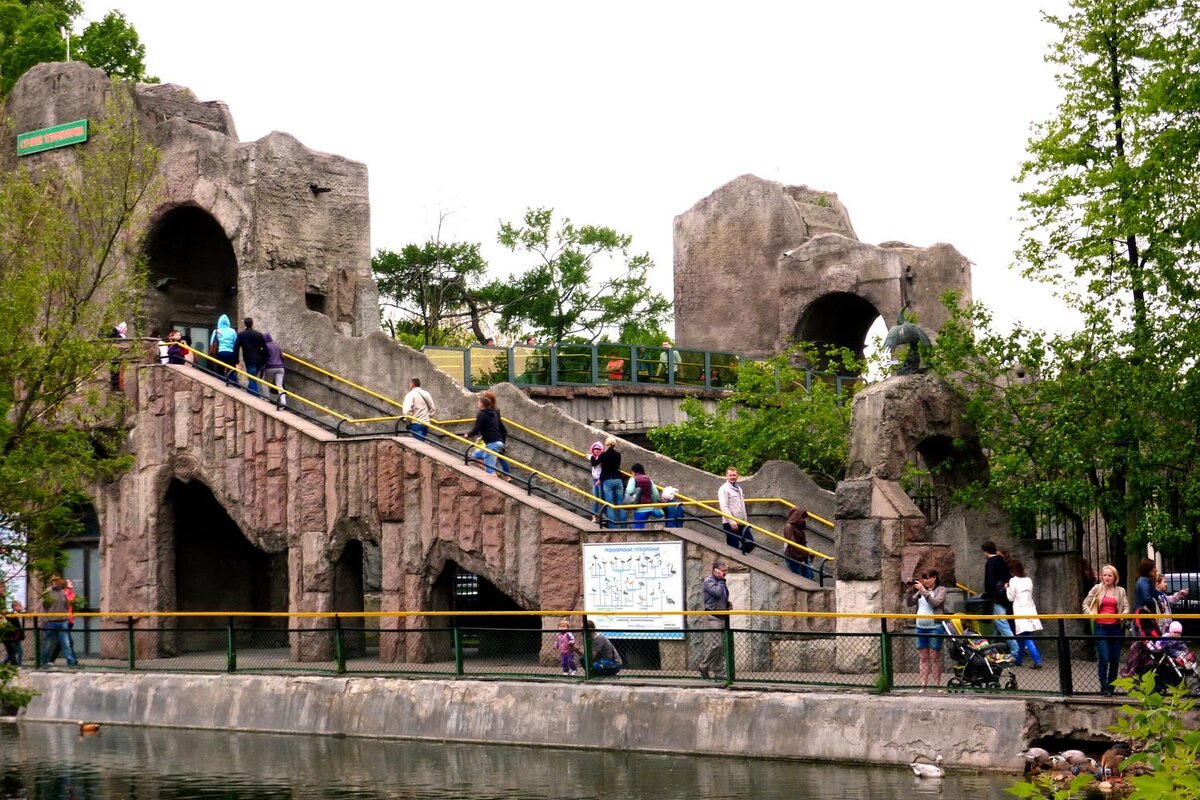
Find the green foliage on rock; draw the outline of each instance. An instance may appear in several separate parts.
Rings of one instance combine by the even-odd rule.
[[[120,11],[110,11],[102,20],[87,24],[79,40],[76,58],[105,71],[109,76],[148,83],[157,83],[159,79],[147,75],[145,69],[145,47],[134,28]]]
[[[62,29],[73,30],[83,11],[81,4],[68,0],[0,0],[0,96],[7,95],[21,75],[39,63],[62,61],[67,59],[67,43],[62,34]],[[156,83],[158,79],[145,75],[145,49],[136,31],[119,11],[110,11],[102,20],[88,24],[79,38],[72,37],[72,58],[105,70],[110,76]]]
[[[141,137],[129,94],[115,85],[105,116],[93,124],[90,141],[67,152],[49,152],[17,159],[11,153],[0,162],[0,288],[5,320],[0,327],[0,546],[10,562],[34,562],[34,568],[52,569],[60,541],[79,530],[83,488],[113,476],[129,464],[122,452],[123,432],[116,427],[119,398],[108,389],[110,365],[120,356],[114,340],[101,336],[120,321],[136,319],[144,282],[138,239],[156,187],[157,151]]]
[[[832,374],[826,379],[818,374],[811,381],[804,369],[792,365],[792,354],[784,354],[763,362],[744,362],[739,366],[737,387],[733,395],[718,402],[716,412],[708,413],[698,399],[688,397],[681,406],[689,418],[685,422],[654,428],[648,434],[658,451],[674,459],[709,472],[721,473],[731,465],[746,473],[755,473],[768,459],[794,462],[820,485],[831,490],[843,476],[847,457],[852,386],[845,386],[840,397]],[[846,372],[859,372],[858,368],[848,366]]]
[[[1024,232],[1019,257],[1025,274],[1057,290],[1083,323],[1079,332],[1054,334],[1021,328],[1002,336],[991,329],[987,312],[977,305],[954,319],[939,333],[934,366],[968,398],[968,416],[989,456],[990,476],[959,493],[997,500],[1026,535],[1038,521],[1051,517],[1068,521],[1081,539],[1085,520],[1095,510],[1103,515],[1116,552],[1150,541],[1167,552],[1192,539],[1200,518],[1200,468],[1196,420],[1199,407],[1195,355],[1200,348],[1200,321],[1193,308],[1200,295],[1200,118],[1194,112],[1200,77],[1192,65],[1200,38],[1199,9],[1166,0],[1075,0],[1067,16],[1050,18],[1063,36],[1047,57],[1058,67],[1063,100],[1055,117],[1036,127],[1021,174]]]

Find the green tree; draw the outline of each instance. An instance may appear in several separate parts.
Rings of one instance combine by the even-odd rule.
[[[577,226],[565,218],[555,227],[553,209],[528,209],[522,224],[502,223],[498,241],[511,251],[531,254],[535,261],[526,271],[508,279],[494,280],[479,291],[480,300],[499,315],[499,330],[508,333],[532,332],[541,339],[555,342],[578,341],[589,342],[620,337],[632,343],[657,344],[662,338],[664,325],[672,306],[668,300],[649,286],[648,271],[653,265],[648,254],[629,255],[632,238],[607,227],[588,225]],[[597,262],[617,262],[617,268],[604,271]]]
[[[402,330],[421,338],[419,344],[432,345],[463,342],[463,329],[470,327],[478,340],[483,341],[480,304],[474,293],[487,267],[478,243],[442,242],[436,238],[422,244],[408,244],[399,253],[381,249],[372,258],[372,267],[383,305],[400,316],[391,326],[393,338]]]
[[[1063,35],[1047,58],[1058,67],[1063,99],[1055,117],[1036,127],[1021,174],[1021,206],[1026,226],[1018,255],[1026,275],[1054,287],[1083,320],[1080,332],[1054,335],[1021,329],[1004,336],[992,332],[986,311],[976,307],[944,328],[936,344],[938,367],[968,398],[969,417],[990,457],[990,476],[966,490],[999,501],[1024,533],[1049,516],[1070,521],[1080,537],[1088,514],[1101,512],[1117,554],[1149,540],[1169,552],[1192,538],[1198,521],[1196,352],[1200,347],[1200,319],[1192,312],[1200,291],[1197,250],[1200,239],[1200,118],[1196,113],[1200,79],[1194,68],[1198,41],[1197,8],[1169,0],[1076,0],[1065,17],[1047,17]]]
[[[69,163],[57,152],[17,158],[11,152],[0,158],[0,297],[4,298],[5,324],[0,327],[0,550],[9,563],[33,563],[35,569],[52,562],[64,539],[79,528],[84,488],[112,476],[129,463],[121,448],[124,434],[115,427],[120,398],[108,390],[109,364],[119,356],[113,340],[98,336],[122,319],[135,319],[145,280],[137,240],[156,189],[157,152],[141,136],[128,90],[116,83],[105,115],[93,125],[89,141],[73,150]]]
[[[72,31],[82,15],[82,5],[74,0],[0,0],[0,96],[7,95],[21,75],[36,64],[65,60],[67,56],[67,44],[62,35],[63,30]],[[145,76],[145,50],[135,30],[120,12],[112,11],[100,21],[89,24],[79,39],[73,39],[73,57],[105,70],[111,76],[157,83],[157,78]]]
[[[157,84],[158,79],[145,74],[145,48],[136,31],[120,11],[111,11],[101,20],[87,25],[78,41],[77,59],[104,70],[109,76]]]
[[[840,397],[833,375],[811,374],[793,365],[790,352],[764,362],[744,362],[739,366],[737,388],[733,395],[718,402],[715,412],[707,412],[696,398],[685,399],[682,407],[689,417],[685,422],[653,428],[648,434],[658,451],[688,465],[720,474],[731,464],[748,473],[756,472],[767,460],[791,461],[807,472],[819,485],[832,490],[844,475],[848,444],[852,386],[845,386]],[[845,365],[847,374],[858,374],[861,368],[848,363],[849,355],[844,353],[841,359],[833,359]]]

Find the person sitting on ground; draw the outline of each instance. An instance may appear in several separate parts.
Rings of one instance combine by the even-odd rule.
[[[629,479],[625,488],[625,503],[642,505],[661,502],[661,498],[658,488],[646,474],[643,465],[636,462],[631,468],[632,475]],[[636,509],[633,513],[633,528],[642,530],[645,526],[645,521],[652,517],[656,519],[662,518],[664,514],[661,508],[654,507]]]
[[[602,676],[616,675],[623,667],[623,662],[619,653],[609,639],[603,634],[595,630],[595,623],[589,619],[586,624],[586,632],[589,637],[592,657],[591,671],[593,675]],[[584,653],[581,647],[577,652]]]

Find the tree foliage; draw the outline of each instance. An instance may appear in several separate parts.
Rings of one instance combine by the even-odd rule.
[[[158,79],[147,75],[145,69],[145,47],[136,31],[120,11],[110,11],[102,20],[88,24],[79,38],[77,59],[104,70],[109,76],[157,84]]]
[[[992,331],[986,310],[977,306],[953,319],[938,336],[937,367],[968,397],[968,413],[990,458],[990,477],[966,490],[999,501],[1026,535],[1040,519],[1054,518],[1070,522],[1081,539],[1085,519],[1095,510],[1102,514],[1116,551],[1149,541],[1169,552],[1192,538],[1200,518],[1195,354],[1200,348],[1200,321],[1193,309],[1200,292],[1197,252],[1200,239],[1200,137],[1197,8],[1168,0],[1074,0],[1069,15],[1050,18],[1063,36],[1047,58],[1056,65],[1063,99],[1055,117],[1036,127],[1021,174],[1024,229],[1019,258],[1025,274],[1055,288],[1083,321],[1081,331],[1057,335],[1019,328],[1003,336]]]
[[[565,217],[556,227],[553,208],[529,208],[521,224],[502,223],[498,241],[511,251],[530,254],[534,264],[510,279],[492,280],[480,294],[498,314],[500,331],[510,334],[528,332],[550,342],[594,342],[604,339],[646,344],[659,341],[672,304],[649,286],[648,270],[654,265],[648,254],[629,255],[632,238],[605,226],[577,225]],[[604,269],[599,262],[617,262],[616,269]]]
[[[399,253],[380,249],[372,261],[386,321],[395,336],[414,339],[416,344],[462,344],[467,334],[479,343],[486,341],[490,329],[514,336],[532,335],[545,342],[593,342],[603,339],[633,344],[659,344],[665,337],[664,326],[672,305],[648,284],[648,269],[653,265],[648,255],[629,255],[632,238],[602,226],[576,226],[566,218],[555,229],[553,209],[530,209],[520,226],[502,223],[498,241],[508,249],[534,256],[534,264],[513,276],[487,279],[488,265],[477,243],[442,242],[439,235],[422,244],[408,244]],[[618,271],[604,270],[603,261],[618,261]]]
[[[140,136],[129,94],[115,85],[105,116],[93,125],[89,141],[68,152],[48,152],[19,159],[9,154],[0,166],[0,297],[4,298],[5,324],[0,327],[0,546],[9,564],[52,558],[64,537],[78,529],[84,487],[115,474],[129,463],[121,451],[122,434],[112,426],[119,399],[108,390],[110,364],[119,356],[113,340],[99,336],[120,320],[136,318],[144,281],[136,233],[144,229],[145,215],[156,186],[157,151]]]
[[[487,267],[478,243],[442,242],[439,237],[420,244],[408,244],[399,253],[380,249],[372,259],[372,267],[383,305],[400,319],[385,314],[395,339],[398,332],[406,330],[419,339],[418,345],[465,344],[463,330],[470,328],[479,342],[484,340],[479,302],[475,294]]]
[[[685,422],[653,428],[648,435],[660,453],[709,472],[722,473],[730,464],[747,473],[754,473],[768,460],[793,461],[823,487],[833,489],[844,474],[848,444],[852,386],[844,386],[840,397],[834,375],[811,374],[793,364],[792,354],[784,354],[763,362],[744,362],[739,366],[737,387],[733,395],[718,402],[715,412],[707,412],[699,399],[687,398],[681,407],[689,417]],[[839,358],[847,373],[860,373],[862,365],[851,365],[848,353]]]
[[[67,56],[67,45],[61,30],[72,31],[82,15],[82,5],[74,0],[0,0],[0,96],[6,95],[24,73],[37,64],[65,60]],[[72,57],[104,70],[111,76],[156,83],[158,79],[145,75],[145,49],[136,31],[119,11],[110,11],[101,21],[88,24],[81,37],[73,40]]]

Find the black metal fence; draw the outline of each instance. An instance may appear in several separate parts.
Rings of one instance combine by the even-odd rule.
[[[1108,682],[1095,658],[1097,640],[1079,615],[1043,616],[1043,631],[1017,638],[1021,654],[1014,659],[1006,640],[975,635],[970,626],[988,627],[991,617],[958,617],[967,627],[967,634],[944,634],[933,641],[939,655],[922,670],[918,636],[912,617],[734,612],[727,614],[687,613],[685,630],[604,631],[605,616],[584,617],[557,612],[464,614],[347,614],[292,616],[290,628],[269,627],[289,619],[283,614],[264,620],[253,615],[131,616],[97,615],[102,655],[77,666],[89,670],[132,670],[158,672],[245,672],[458,677],[553,680],[636,680],[727,685],[958,692],[1029,693],[1069,696],[1104,694]],[[1192,652],[1200,639],[1145,639],[1128,636],[1119,641],[1118,672],[1123,675],[1153,671],[1163,686],[1179,683],[1200,694],[1200,675]],[[38,668],[57,668],[62,662],[45,664],[47,634],[30,621],[26,660]],[[611,642],[621,665],[596,664]],[[595,624],[602,636],[584,635],[587,624]],[[570,634],[574,647],[566,648],[561,633]],[[842,618],[842,630],[836,631],[832,617]],[[556,627],[561,619],[569,620],[566,630]]]

